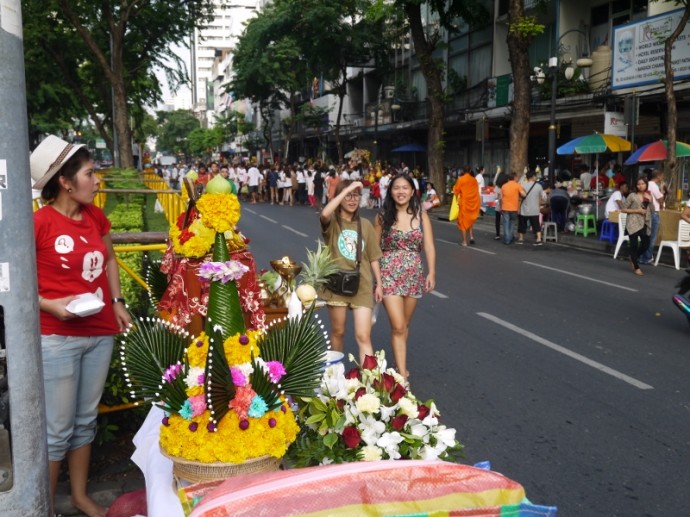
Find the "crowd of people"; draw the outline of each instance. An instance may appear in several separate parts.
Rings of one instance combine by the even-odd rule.
[[[309,206],[320,210],[329,201],[334,198],[339,183],[344,180],[361,181],[363,186],[361,205],[367,208],[381,208],[392,178],[398,174],[408,174],[414,181],[416,193],[427,210],[442,204],[439,195],[424,173],[417,168],[411,169],[402,161],[396,166],[377,163],[370,167],[366,162],[352,160],[341,166],[329,165],[319,160],[310,160],[305,163],[283,164],[276,163],[259,165],[255,159],[244,159],[230,162],[224,161],[199,162],[193,165],[179,163],[166,166],[155,165],[155,169],[158,175],[165,180],[172,189],[180,189],[182,179],[192,172],[196,182],[205,183],[219,174],[229,181],[240,200],[252,203],[268,203],[283,206]]]

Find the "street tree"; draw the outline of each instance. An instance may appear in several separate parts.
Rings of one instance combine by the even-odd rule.
[[[509,136],[510,158],[510,166],[511,172],[521,175],[528,162],[528,153],[531,107],[531,70],[529,58],[529,48],[535,37],[544,31],[544,25],[538,23],[535,17],[526,14],[524,0],[508,0],[508,28],[507,43],[512,70],[513,88],[513,94],[512,113]],[[550,170],[548,174],[552,175],[556,172]]]
[[[181,153],[187,156],[190,154],[189,139],[190,134],[195,130],[200,128],[200,121],[187,110],[177,110],[170,112],[161,111],[157,112],[157,118],[160,128],[157,143],[157,147],[159,151],[168,151],[176,154]]]
[[[170,49],[172,45],[185,42],[179,35],[190,33],[194,27],[203,27],[213,16],[213,0],[166,1],[160,0],[23,0],[25,28],[45,52],[44,60],[55,62],[54,73],[47,76],[52,81],[71,91],[74,98],[78,100],[110,147],[114,147],[109,121],[117,137],[119,158],[123,167],[133,167],[131,114],[134,106],[141,110],[144,103],[152,104],[161,99],[160,87],[153,71],[156,67],[165,71],[174,85],[186,80],[186,73],[180,60]],[[62,60],[59,54],[66,51],[69,58]],[[27,63],[27,73],[32,63]]]
[[[688,9],[688,0],[674,0],[675,5],[684,7],[685,9],[679,23],[664,41],[664,75],[663,79],[665,95],[667,107],[667,128],[668,150],[666,164],[666,175],[669,179],[671,188],[680,189],[680,177],[677,171],[677,159],[676,154],[677,131],[678,115],[676,97],[674,89],[674,68],[672,60],[672,50],[679,37],[685,29],[690,18],[690,9]]]
[[[445,104],[448,98],[444,85],[445,66],[435,53],[443,43],[443,30],[453,34],[460,29],[462,21],[472,27],[480,27],[489,23],[489,12],[482,0],[395,0],[391,1],[377,0],[373,7],[373,13],[377,16],[396,19],[402,11],[409,29],[420,69],[426,83],[429,109],[429,125],[427,135],[428,176],[440,192],[445,191],[445,176],[443,169],[445,150]],[[431,13],[430,17],[423,16],[423,8]]]
[[[247,98],[259,103],[259,112],[264,122],[266,147],[272,148],[271,128],[272,124],[272,111],[278,109],[288,109],[291,115],[286,119],[291,122],[286,125],[286,146],[283,152],[284,157],[288,154],[290,140],[294,131],[294,118],[297,113],[297,105],[296,94],[307,85],[310,74],[305,60],[300,51],[299,39],[301,35],[295,29],[294,24],[297,19],[297,13],[284,1],[277,1],[267,7],[248,23],[244,33],[239,39],[233,58],[233,68],[234,76],[228,88],[235,98]]]

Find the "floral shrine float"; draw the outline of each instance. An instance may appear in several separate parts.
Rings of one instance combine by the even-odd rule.
[[[386,361],[383,351],[367,357],[360,366],[349,356],[352,368],[333,360],[326,333],[316,311],[318,294],[334,269],[327,247],[320,243],[300,267],[288,257],[273,262],[276,275],[258,274],[246,238],[237,230],[241,207],[234,193],[214,190],[212,179],[204,191],[191,181],[186,182],[189,208],[170,229],[170,245],[161,266],[169,279],[159,303],[160,318],[139,318],[121,340],[121,364],[132,398],[149,400],[163,416],[154,422],[161,454],[172,460],[174,477],[192,484],[179,488],[178,495],[162,506],[148,498],[149,516],[202,515],[300,515],[313,511],[315,515],[387,514],[388,509],[400,514],[446,509],[499,508],[525,505],[523,487],[501,475],[449,462],[463,451],[455,430],[442,424],[434,400],[420,401],[408,390],[403,379]],[[265,309],[289,306],[296,298],[302,302],[299,312],[267,323]],[[380,493],[366,492],[374,478],[398,479]],[[318,497],[322,475],[331,479],[329,497]],[[292,489],[314,492],[315,498],[295,498]],[[358,481],[362,487],[352,491],[343,484]],[[436,487],[434,494],[421,492],[422,487]]]

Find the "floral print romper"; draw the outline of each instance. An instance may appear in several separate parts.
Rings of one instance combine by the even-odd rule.
[[[418,227],[406,232],[392,228],[383,231],[381,246],[383,253],[380,264],[383,292],[383,296],[407,296],[420,299],[424,291],[425,281],[421,256],[423,237],[422,228]]]

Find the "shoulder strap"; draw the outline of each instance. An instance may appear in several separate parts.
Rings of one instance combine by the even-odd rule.
[[[520,200],[521,204],[529,195],[532,189],[536,186],[537,182],[535,181],[527,192],[524,198],[521,198]]]
[[[356,256],[356,268],[359,269],[361,261],[361,252],[362,236],[361,217],[358,217],[357,221],[358,225],[357,231],[358,237],[357,235]]]

